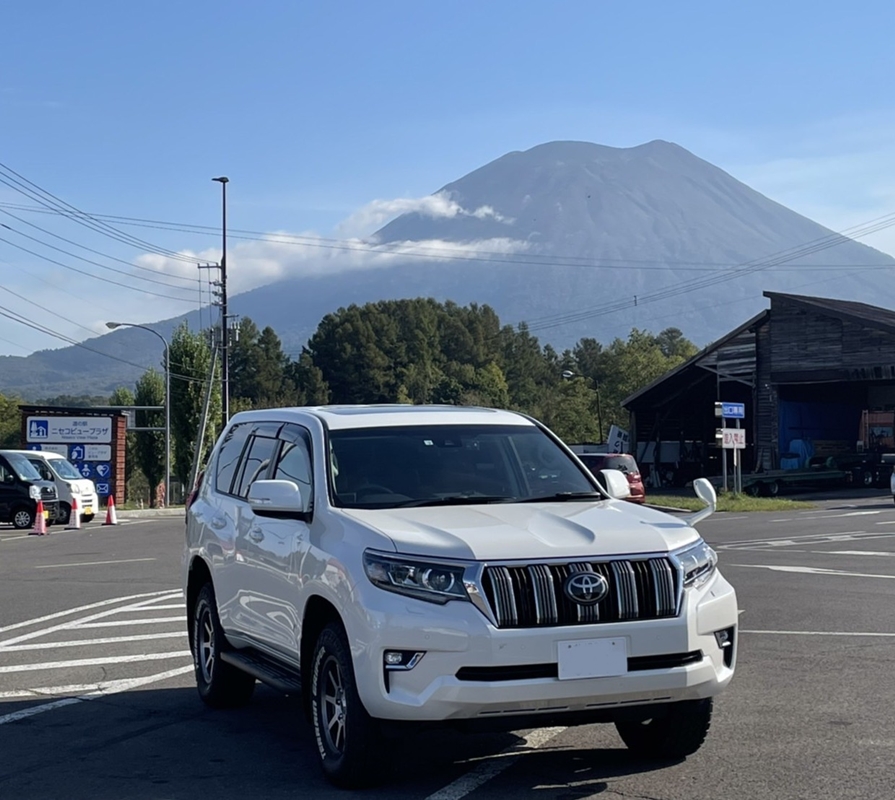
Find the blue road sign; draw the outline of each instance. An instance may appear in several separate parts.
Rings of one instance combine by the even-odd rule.
[[[90,466],[85,463],[81,463],[83,464],[78,465],[78,470],[83,478],[90,478],[92,474]]]
[[[111,488],[109,482],[100,482],[96,484],[96,490],[98,495],[103,496],[107,496],[111,494]]]
[[[742,403],[722,403],[722,412],[721,416],[724,418],[737,419],[745,419],[745,405]]]
[[[37,440],[40,439],[49,439],[49,420],[32,419],[29,424],[29,434],[28,438]]]
[[[80,461],[84,461],[85,452],[85,448],[81,445],[73,445],[70,449],[70,460],[74,462]]]
[[[41,451],[42,447],[40,444],[29,444],[27,447],[28,450],[35,451]]]
[[[105,479],[109,477],[111,473],[111,465],[108,463],[100,463],[95,466],[96,473],[99,478]]]

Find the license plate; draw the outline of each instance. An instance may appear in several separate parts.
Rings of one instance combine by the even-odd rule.
[[[93,513],[93,508],[89,506],[87,506],[83,511],[84,516],[85,515],[92,515]]]
[[[45,520],[49,520],[49,510],[45,509],[43,511],[43,516]]]
[[[623,637],[565,641],[558,642],[558,676],[560,680],[619,676],[627,673],[627,640]]]

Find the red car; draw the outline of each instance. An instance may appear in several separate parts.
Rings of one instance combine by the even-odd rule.
[[[594,474],[603,469],[615,469],[625,473],[629,483],[631,495],[628,499],[632,502],[641,503],[645,502],[645,489],[639,468],[633,456],[629,454],[605,453],[579,453],[578,457],[588,468]]]

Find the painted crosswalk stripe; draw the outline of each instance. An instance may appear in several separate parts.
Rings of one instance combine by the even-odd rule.
[[[184,650],[164,653],[155,653],[129,656],[105,657],[17,665],[0,666],[0,674],[70,668],[88,666],[96,666],[170,659],[182,657],[191,657],[190,650]]]

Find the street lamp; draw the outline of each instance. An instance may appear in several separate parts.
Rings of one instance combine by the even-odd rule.
[[[221,331],[222,381],[222,421],[225,426],[229,419],[229,355],[227,279],[227,213],[226,190],[229,178],[224,176],[211,179],[221,184],[222,188],[222,255],[220,267],[221,279],[221,306],[222,310]]]
[[[169,346],[166,338],[150,327],[138,324],[122,322],[106,322],[106,328],[115,329],[121,327],[127,327],[138,328],[149,332],[161,339],[164,345],[165,365],[165,505],[168,506],[171,502],[170,487],[171,465],[171,435],[170,412],[170,384],[171,370],[169,354]]]

